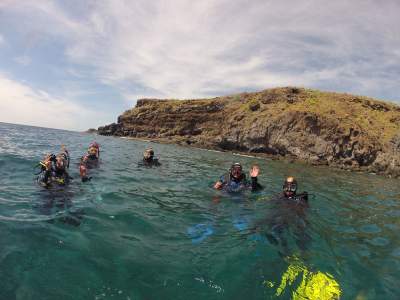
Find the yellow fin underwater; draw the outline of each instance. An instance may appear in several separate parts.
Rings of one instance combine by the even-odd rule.
[[[282,276],[281,281],[275,292],[275,296],[278,297],[282,296],[286,288],[293,285],[297,280],[301,280],[299,285],[292,293],[291,299],[296,300],[335,300],[340,298],[342,292],[339,284],[331,274],[318,271],[317,272],[309,271],[308,269],[299,258],[295,257],[288,258],[289,264],[288,268]],[[271,282],[266,281],[265,284],[268,288],[273,288],[275,285]],[[301,275],[301,279],[297,278]]]

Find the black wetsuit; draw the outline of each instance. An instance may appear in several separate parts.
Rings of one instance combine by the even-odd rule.
[[[53,182],[55,181],[58,185],[63,185],[68,184],[71,178],[68,173],[67,169],[69,166],[69,161],[70,161],[69,157],[68,152],[65,152],[60,154],[57,156],[62,156],[65,166],[64,168],[58,168],[56,164],[56,156],[52,155],[51,160],[51,167],[48,171],[43,165],[42,168],[42,174],[38,179],[39,182],[47,186]]]
[[[271,211],[264,220],[258,223],[256,227],[266,226],[266,238],[273,244],[282,247],[285,256],[289,254],[286,233],[290,228],[297,245],[301,250],[306,250],[311,240],[310,236],[306,232],[306,227],[307,223],[306,216],[306,212],[309,207],[308,200],[308,194],[305,192],[301,194],[296,194],[290,197],[289,197],[282,193],[274,197],[271,201],[273,206]]]
[[[55,167],[53,171],[53,176],[57,183],[62,185],[64,184],[68,184],[70,179],[70,177],[66,169],[60,169],[56,167]]]
[[[95,154],[87,154],[82,157],[81,156],[80,171],[82,166],[86,169],[89,169],[98,168],[99,162],[99,157]],[[89,176],[88,177],[87,172],[85,176],[84,175],[83,177],[81,173],[81,178],[82,182],[90,181],[93,178]]]
[[[44,185],[48,185],[54,182],[55,182],[59,185],[69,184],[70,177],[68,173],[65,169],[58,169],[53,166],[50,170],[44,170],[42,174],[42,175],[39,176],[38,181]]]
[[[139,161],[138,164],[140,166],[152,167],[153,166],[160,166],[161,164],[158,160],[158,158],[153,158],[147,159],[143,158],[142,161]]]
[[[230,192],[238,192],[246,190],[257,191],[261,189],[262,189],[262,187],[258,182],[258,181],[257,177],[251,177],[250,181],[247,179],[245,174],[240,174],[242,175],[238,178],[233,177],[230,173],[226,173],[228,174],[223,175],[220,177],[220,181],[222,184],[222,189],[227,191]]]
[[[94,154],[87,154],[82,158],[83,162],[88,169],[95,168],[97,167],[99,162],[99,158]]]

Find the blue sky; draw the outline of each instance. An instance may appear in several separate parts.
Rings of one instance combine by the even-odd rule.
[[[138,98],[189,98],[208,97],[280,86],[298,86],[365,95],[400,103],[400,0],[377,1],[373,0],[334,1],[318,0],[202,1],[149,1],[15,0],[0,0],[0,121],[66,129],[81,130],[114,122],[119,114],[133,106]]]

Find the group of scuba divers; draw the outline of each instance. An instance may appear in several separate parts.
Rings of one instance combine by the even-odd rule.
[[[40,170],[38,174],[37,181],[41,186],[48,188],[55,185],[62,186],[68,184],[72,178],[68,172],[70,164],[70,156],[68,151],[64,145],[62,145],[61,150],[57,155],[53,154],[47,154],[42,161],[39,162]],[[79,171],[82,182],[86,182],[92,179],[88,174],[88,170],[98,166],[100,155],[100,147],[98,143],[94,142],[89,145],[89,146],[86,154],[80,158]]]
[[[305,229],[307,223],[304,210],[308,208],[308,192],[297,193],[298,184],[295,178],[290,176],[285,179],[282,188],[282,192],[271,199],[274,209],[267,214],[265,218],[253,224],[249,231],[256,234],[264,230],[264,235],[270,243],[280,248],[279,253],[286,256],[289,264],[288,268],[283,275],[280,283],[275,284],[265,280],[265,285],[269,288],[275,289],[275,296],[282,296],[287,287],[300,280],[301,284],[292,292],[293,299],[318,299],[323,300],[340,299],[341,289],[339,284],[331,274],[308,269],[298,257],[289,255],[288,243],[285,233],[291,226],[293,231],[296,243],[301,251],[307,250],[308,245],[311,240]],[[67,185],[72,178],[68,174],[70,163],[70,156],[68,150],[63,146],[57,155],[47,154],[39,164],[41,168],[37,181],[43,187],[49,188],[55,185],[62,186]],[[245,191],[255,192],[264,188],[258,182],[258,177],[260,170],[256,164],[252,166],[249,173],[250,181],[246,176],[240,163],[234,163],[226,174],[222,175],[214,184],[214,189],[234,193]],[[79,173],[82,182],[90,181],[89,170],[98,167],[100,156],[100,145],[94,141],[89,146],[86,154],[81,157],[79,163]],[[193,243],[201,242],[214,232],[212,227],[206,224],[198,224],[187,229],[188,233],[192,238]],[[153,148],[147,148],[143,153],[143,158],[137,165],[147,167],[156,167],[162,165],[155,156]],[[70,224],[72,219],[78,226],[80,217],[79,213],[66,219]],[[241,231],[245,227],[242,221],[234,226]]]
[[[64,145],[61,145],[61,151],[57,154],[47,154],[42,161],[40,161],[38,165],[40,169],[38,173],[37,182],[42,186],[48,188],[55,186],[63,186],[68,184],[72,178],[68,172],[71,158],[68,151]],[[79,169],[80,177],[82,182],[90,181],[92,178],[89,174],[89,170],[98,167],[100,158],[100,145],[96,142],[92,142],[89,146],[86,154],[80,158]],[[154,150],[151,148],[147,148],[143,154],[143,158],[139,163],[139,165],[146,166],[160,166],[158,159],[154,157]]]
[[[70,156],[68,151],[63,144],[61,150],[57,155],[53,154],[47,154],[39,164],[41,168],[37,180],[39,184],[45,187],[49,187],[55,184],[60,185],[67,185],[72,178],[68,172],[70,164]],[[249,173],[251,179],[248,180],[240,163],[234,163],[226,174],[222,175],[219,180],[215,183],[214,188],[218,190],[224,190],[228,192],[240,192],[246,190],[257,191],[263,188],[258,182],[258,175],[260,171],[257,165],[253,165]],[[89,146],[86,154],[80,158],[79,171],[82,182],[90,181],[93,178],[89,176],[89,169],[98,167],[100,156],[100,145],[96,142],[92,142]],[[283,197],[297,202],[301,201],[306,203],[308,199],[307,191],[297,195],[297,181],[291,176],[286,178],[283,185]],[[160,166],[161,164],[158,159],[154,155],[154,150],[148,147],[143,153],[143,158],[138,165],[147,166]]]

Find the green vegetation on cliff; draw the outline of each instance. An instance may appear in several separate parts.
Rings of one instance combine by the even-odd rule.
[[[271,154],[280,157],[289,157],[317,164],[325,164],[347,169],[362,170],[398,176],[400,172],[400,106],[365,97],[291,87],[265,90],[253,93],[246,93],[209,99],[187,100],[168,100],[146,99],[138,100],[136,107],[123,113],[118,119],[118,123],[98,128],[100,134],[149,138],[172,142],[188,144],[206,148]]]

